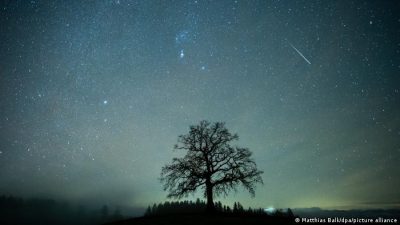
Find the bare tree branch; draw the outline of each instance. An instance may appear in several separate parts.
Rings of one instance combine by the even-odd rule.
[[[190,126],[189,134],[178,136],[178,143],[173,148],[187,151],[185,156],[181,158],[173,158],[172,163],[163,167],[161,173],[161,181],[164,185],[164,190],[169,192],[168,197],[179,198],[185,197],[201,188],[205,189],[204,194],[207,198],[208,206],[213,207],[213,195],[217,196],[221,194],[226,195],[232,190],[236,190],[237,186],[241,185],[250,192],[253,197],[255,194],[255,185],[258,183],[264,183],[261,176],[263,172],[257,169],[255,161],[251,158],[252,154],[247,148],[232,147],[229,143],[238,139],[238,134],[231,134],[222,122],[218,122],[213,124],[207,121],[201,121],[199,125]]]

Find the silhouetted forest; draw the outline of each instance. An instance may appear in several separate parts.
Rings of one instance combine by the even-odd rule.
[[[18,225],[22,224],[27,225],[50,224],[69,225],[81,225],[100,224],[111,221],[121,220],[123,217],[118,209],[110,209],[107,205],[101,206],[98,209],[90,210],[83,205],[73,206],[66,202],[60,202],[50,199],[29,199],[25,200],[21,198],[10,196],[4,196],[0,196],[0,224],[5,225]]]
[[[157,216],[176,214],[191,214],[202,213],[206,212],[207,207],[207,203],[199,199],[198,198],[195,202],[191,201],[183,201],[171,202],[167,201],[163,203],[155,204],[148,206],[144,217]],[[232,207],[224,205],[220,202],[214,202],[217,215],[218,214],[229,215],[252,216],[280,217],[294,217],[293,213],[291,209],[283,210],[274,210],[273,212],[267,213],[263,208],[251,209],[253,208],[244,209],[241,203],[235,201]]]
[[[110,225],[185,225],[189,224],[194,225],[214,224],[219,225],[239,225],[282,224],[295,224],[294,220],[295,218],[291,209],[283,210],[275,210],[267,212],[262,208],[253,209],[251,208],[245,209],[240,202],[236,202],[231,206],[224,205],[220,202],[214,202],[215,210],[211,211],[207,210],[207,202],[197,199],[195,202],[191,201],[187,201],[165,202],[148,206],[144,216],[108,223]]]

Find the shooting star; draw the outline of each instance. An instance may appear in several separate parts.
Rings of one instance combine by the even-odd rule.
[[[304,59],[307,63],[311,65],[311,63],[300,51],[289,42],[288,42],[291,47]]]

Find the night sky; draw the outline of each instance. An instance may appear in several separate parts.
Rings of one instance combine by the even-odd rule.
[[[200,120],[223,121],[231,132],[238,133],[240,140],[232,144],[251,149],[259,169],[263,171],[264,186],[257,186],[255,199],[241,189],[225,198],[216,198],[227,204],[239,201],[246,207],[271,207],[380,208],[400,207],[400,6],[398,1],[129,1],[122,0],[104,1],[14,1],[2,1],[0,11],[0,193],[26,197],[43,196],[74,201],[94,202],[141,207],[167,200],[159,180],[161,168],[181,153],[172,150],[178,136],[187,133],[190,125],[197,124]]]

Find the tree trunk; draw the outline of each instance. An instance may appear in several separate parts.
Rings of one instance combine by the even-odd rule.
[[[208,178],[206,181],[206,188],[207,204],[207,209],[206,209],[208,213],[212,213],[215,212],[215,208],[213,200],[213,192],[212,188],[213,188],[210,180]]]

